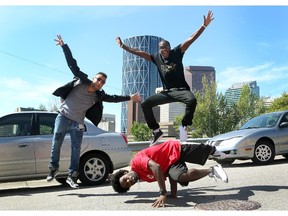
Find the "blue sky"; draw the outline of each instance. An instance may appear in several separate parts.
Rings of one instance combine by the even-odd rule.
[[[65,43],[69,45],[82,71],[88,74],[91,79],[99,70],[105,72],[109,75],[103,90],[110,94],[121,94],[122,68],[122,51],[115,42],[115,37],[119,36],[123,39],[133,36],[144,35],[153,35],[162,37],[170,41],[172,47],[180,44],[199,28],[203,21],[203,17],[209,10],[213,11],[215,19],[195,43],[187,50],[183,61],[185,66],[215,66],[218,92],[223,92],[234,83],[256,80],[260,90],[260,95],[277,97],[288,90],[288,30],[286,26],[288,19],[288,6],[268,5],[264,6],[208,5],[190,5],[128,6],[72,5],[38,6],[34,5],[8,6],[4,4],[0,6],[0,24],[1,28],[0,41],[0,63],[1,67],[0,86],[0,115],[15,111],[17,107],[38,107],[41,103],[47,107],[56,100],[51,93],[59,86],[71,80],[72,75],[66,64],[62,49],[55,45],[54,39],[57,34],[61,34]],[[120,131],[120,118],[121,104],[104,103],[104,113],[116,114],[116,129]]]

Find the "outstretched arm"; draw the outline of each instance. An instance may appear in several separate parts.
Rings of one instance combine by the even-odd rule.
[[[205,29],[210,23],[214,18],[213,19],[213,15],[212,11],[208,11],[207,18],[204,14],[203,18],[204,16],[204,22],[200,28],[181,44],[181,52],[184,53],[189,47],[202,33]]]
[[[116,41],[119,46],[120,47],[127,51],[128,52],[129,52],[136,55],[141,57],[149,61],[151,61],[151,58],[149,53],[142,51],[137,49],[131,48],[122,43],[122,41],[120,37],[116,37]]]
[[[88,79],[88,75],[81,71],[77,64],[77,61],[74,59],[71,51],[67,44],[64,43],[62,38],[61,35],[57,35],[57,39],[55,39],[53,40],[57,42],[56,46],[57,45],[61,46],[64,52],[64,53],[68,66],[72,72],[74,76],[79,78],[82,82],[92,82]]]
[[[137,103],[141,102],[141,96],[137,93],[135,93],[129,96],[128,95],[124,96],[126,95],[112,95],[106,94],[102,89],[102,91],[99,97],[101,97],[98,99],[102,99],[100,100],[107,102],[112,102],[116,103],[126,101],[132,100]]]

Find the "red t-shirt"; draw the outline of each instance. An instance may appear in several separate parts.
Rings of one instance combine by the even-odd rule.
[[[161,144],[155,145],[145,149],[137,153],[131,161],[130,166],[131,164],[131,170],[135,171],[138,175],[140,179],[147,182],[151,182],[156,181],[156,180],[153,174],[149,169],[148,171],[148,161],[151,159],[160,165],[162,171],[165,176],[169,166],[176,162],[180,157],[181,149],[181,145],[179,141],[175,140],[170,140]]]

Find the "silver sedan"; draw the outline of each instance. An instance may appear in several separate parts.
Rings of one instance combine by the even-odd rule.
[[[232,164],[235,159],[244,160],[251,159],[256,164],[264,165],[269,164],[274,160],[275,155],[281,155],[286,158],[288,158],[288,110],[282,111],[269,113],[258,116],[253,118],[246,123],[238,130],[233,131],[223,134],[221,134],[209,139],[206,143],[210,145],[216,146],[218,150],[223,152],[227,154],[226,158],[222,160],[217,160],[218,163],[223,164]]]
[[[36,111],[34,112],[21,112],[8,114],[0,118],[0,150],[1,154],[0,161],[0,182],[5,182],[42,179],[45,179],[49,171],[48,165],[50,160],[51,144],[53,135],[54,123],[57,113]],[[127,140],[125,135],[118,133],[111,133],[96,127],[91,123],[87,121],[85,123],[86,131],[85,131],[81,148],[80,169],[79,178],[82,183],[86,185],[98,185],[104,183],[108,177],[109,173],[113,173],[114,169],[118,169],[129,165],[131,157],[131,151],[127,145]],[[70,136],[68,132],[61,148],[61,153],[59,173],[56,178],[57,182],[64,183],[67,176],[70,162],[70,155],[71,151]]]

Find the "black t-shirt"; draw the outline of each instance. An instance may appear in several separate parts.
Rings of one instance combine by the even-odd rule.
[[[190,88],[185,79],[184,73],[184,69],[182,61],[184,53],[181,52],[181,45],[179,45],[170,51],[170,53],[168,59],[164,59],[161,55],[160,53],[154,54],[151,55],[152,62],[157,66],[162,82],[163,86],[165,89],[178,88],[185,88],[190,89]]]

